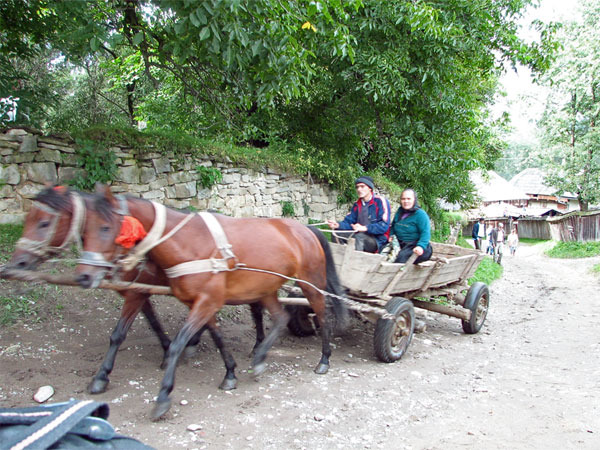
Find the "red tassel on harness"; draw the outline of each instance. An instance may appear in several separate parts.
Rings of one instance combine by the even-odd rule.
[[[139,220],[131,216],[125,216],[122,225],[121,229],[119,234],[115,240],[115,243],[123,247],[128,249],[133,247],[136,243],[143,239],[147,234]]]

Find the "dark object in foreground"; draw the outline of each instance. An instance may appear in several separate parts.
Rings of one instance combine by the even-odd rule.
[[[107,420],[109,413],[108,404],[91,401],[70,400],[72,401],[25,408],[0,408],[0,450],[15,448],[28,449],[52,449],[57,448],[64,449],[87,448],[110,449],[150,450],[154,449],[132,438],[116,434],[114,428]]]

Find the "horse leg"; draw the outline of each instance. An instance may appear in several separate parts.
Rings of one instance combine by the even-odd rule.
[[[215,306],[210,307],[204,304],[206,299],[197,298],[192,308],[184,325],[172,342],[167,352],[166,368],[161,384],[161,388],[157,397],[156,404],[151,414],[152,420],[158,420],[170,409],[171,403],[169,396],[174,387],[177,362],[189,341],[217,312],[219,308]]]
[[[250,307],[253,320],[255,324],[256,332],[256,337],[255,344],[251,352],[251,356],[255,355],[257,349],[261,343],[265,339],[263,317],[263,306],[258,302],[250,303]]]
[[[164,370],[164,366],[166,358],[166,353],[170,345],[171,341],[167,336],[164,331],[156,316],[152,305],[149,300],[144,303],[142,307],[142,312],[148,321],[153,331],[154,331],[160,342],[160,344],[163,350],[163,360],[160,367]]]
[[[149,300],[142,306],[142,312],[148,321],[151,327],[159,339],[163,352],[163,359],[160,368],[163,369],[166,367],[166,354],[170,344],[171,340],[168,338],[156,316],[154,310],[150,301]],[[202,334],[205,330],[204,326],[189,342],[185,349],[184,358],[191,357],[195,352],[195,348],[199,342]]]
[[[128,331],[140,310],[148,303],[149,295],[128,291],[121,294],[125,299],[120,318],[110,337],[110,344],[109,349],[98,371],[89,384],[86,390],[91,394],[97,394],[105,392],[109,381],[108,375],[112,372],[119,347],[125,339]]]
[[[327,317],[328,312],[325,303],[325,297],[311,288],[306,287],[303,290],[304,295],[308,300],[319,321],[322,341],[322,353],[321,358],[317,366],[315,367],[314,372],[318,374],[326,374],[329,368],[329,357],[332,355],[330,342],[331,334],[331,324]]]
[[[226,390],[232,390],[236,388],[237,384],[237,380],[235,373],[236,362],[231,354],[225,347],[223,341],[223,336],[217,323],[215,315],[213,316],[204,328],[208,328],[212,338],[221,355],[226,368],[226,374],[223,380],[219,386],[219,389]]]
[[[289,314],[281,307],[276,292],[267,296],[262,298],[262,304],[266,306],[274,322],[274,325],[265,338],[257,347],[252,362],[252,371],[254,376],[260,376],[266,369],[265,361],[268,350],[272,347],[276,340],[280,335],[282,331],[286,327],[289,320]]]

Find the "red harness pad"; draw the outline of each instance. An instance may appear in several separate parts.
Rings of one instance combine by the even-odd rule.
[[[115,243],[123,247],[128,249],[133,247],[136,243],[143,239],[147,234],[139,220],[131,216],[125,216],[121,228],[120,233],[115,240]]]

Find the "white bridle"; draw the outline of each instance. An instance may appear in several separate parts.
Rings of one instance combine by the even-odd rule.
[[[66,247],[72,243],[76,243],[80,245],[80,237],[85,219],[85,208],[84,201],[80,195],[75,192],[70,192],[71,200],[73,204],[73,211],[70,228],[61,245],[57,246],[51,246],[50,243],[53,239],[55,235],[57,225],[61,212],[41,202],[34,202],[33,207],[41,210],[51,215],[52,219],[44,239],[39,241],[23,237],[18,240],[16,244],[16,248],[33,254],[39,257],[44,257],[62,252]]]

